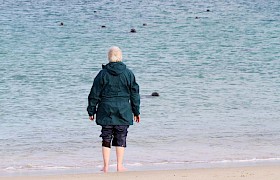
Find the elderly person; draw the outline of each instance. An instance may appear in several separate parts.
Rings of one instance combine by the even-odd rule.
[[[102,126],[101,134],[102,140],[102,149],[104,165],[103,169],[104,173],[108,171],[109,165],[111,142],[112,146],[116,146],[117,164],[117,171],[124,171],[123,163],[124,149],[126,146],[126,141],[129,125],[133,125],[133,118],[138,124],[140,121],[140,104],[139,87],[136,82],[135,77],[132,71],[128,69],[122,61],[122,52],[119,48],[114,46],[109,49],[108,56],[109,63],[106,65],[102,65],[102,69],[95,78],[88,98],[88,106],[87,110],[91,121],[95,120],[95,113],[96,115],[96,124]]]

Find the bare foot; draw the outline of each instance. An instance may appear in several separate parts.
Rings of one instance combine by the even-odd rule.
[[[119,172],[123,172],[128,170],[122,166],[121,167],[117,167],[117,171]]]
[[[108,167],[104,167],[99,171],[103,171],[105,173],[109,172],[108,171]]]

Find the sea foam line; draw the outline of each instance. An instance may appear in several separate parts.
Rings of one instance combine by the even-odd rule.
[[[280,157],[277,157],[273,158],[262,158],[242,159],[227,159],[223,160],[207,161],[202,161],[204,160],[198,161],[172,161],[152,162],[141,162],[127,163],[124,165],[129,166],[139,166],[137,167],[149,165],[155,166],[174,165],[181,165],[190,164],[188,165],[195,164],[216,164],[235,163],[241,163],[260,162],[267,162],[280,161]],[[1,170],[13,172],[17,171],[26,170],[60,170],[65,169],[63,170],[70,169],[77,169],[90,168],[86,166],[52,166],[48,165],[44,166],[32,165],[24,165],[26,166],[11,167],[13,166],[5,167]],[[116,164],[112,164],[109,166],[113,167],[117,165]],[[101,163],[95,167],[102,167]]]

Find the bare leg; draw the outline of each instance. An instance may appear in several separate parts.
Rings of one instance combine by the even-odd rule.
[[[123,162],[124,152],[125,148],[123,147],[116,147],[117,162],[117,171],[120,172],[126,171],[127,169],[123,167]]]
[[[103,169],[104,173],[108,172],[109,166],[110,152],[111,149],[107,147],[104,147],[103,145],[102,149],[103,157],[104,165]]]

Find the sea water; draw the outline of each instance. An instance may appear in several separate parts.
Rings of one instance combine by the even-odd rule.
[[[279,164],[280,156],[280,6],[279,0],[258,0],[254,1],[238,0],[204,0],[200,1],[190,0],[159,0],[155,1],[143,0],[136,1],[114,0],[85,1],[77,0],[44,0],[40,1],[30,0],[0,0],[0,175],[13,175],[25,173],[47,172],[97,172],[102,166],[100,127],[89,121],[86,110],[88,94],[95,76],[107,61],[107,52],[110,46],[117,45],[123,50],[123,61],[133,71],[140,86],[141,102],[141,123],[130,127],[127,142],[128,146],[125,153],[125,165],[131,170],[162,169],[174,165],[178,168],[188,168],[201,165],[210,166],[217,164],[229,166],[237,162],[255,163],[260,162],[273,162]],[[111,171],[115,170],[116,157],[113,151],[111,157]],[[154,91],[160,93],[159,97],[149,96]],[[136,29],[136,33],[129,33],[132,28]]]

